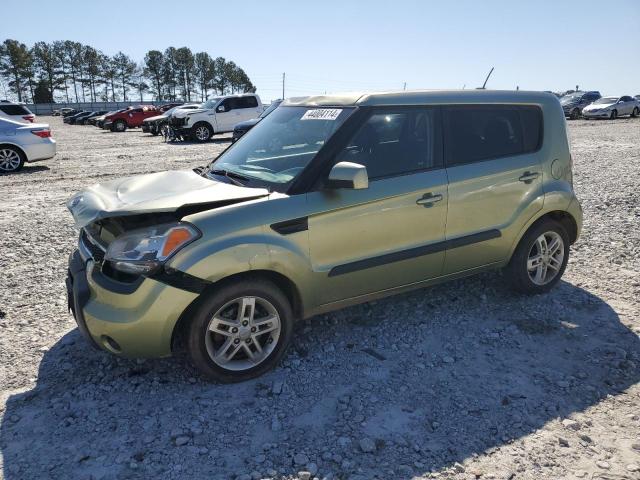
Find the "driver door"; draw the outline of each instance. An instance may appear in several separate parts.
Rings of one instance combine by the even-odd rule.
[[[323,189],[308,194],[309,211],[308,224],[312,269],[320,275],[317,301],[321,305],[417,282],[439,276],[443,270],[444,256],[445,225],[447,213],[447,176],[442,164],[439,129],[439,110],[425,107],[418,109],[376,109],[337,158],[336,162],[347,161],[364,165],[368,169],[369,187],[361,190],[345,189]]]
[[[227,98],[220,102],[217,107],[215,111],[216,127],[217,125],[216,132],[217,133],[232,131],[235,124],[235,112],[233,111],[234,105],[232,101],[235,99],[231,98]]]

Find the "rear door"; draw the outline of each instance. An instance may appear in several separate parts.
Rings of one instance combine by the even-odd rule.
[[[307,197],[310,211],[308,222],[311,258],[313,270],[321,275],[320,286],[316,292],[318,303],[324,304],[425,280],[441,275],[444,258],[444,237],[447,206],[447,181],[441,158],[441,137],[439,132],[438,109],[425,107],[416,109],[375,109],[334,162],[347,161],[365,165],[369,176],[369,188],[360,190],[341,189],[310,192]]]
[[[251,119],[256,118],[260,115],[261,111],[259,107],[258,101],[255,96],[250,95],[246,96],[240,97],[236,99],[237,107],[236,111],[237,113],[237,123],[247,120]]]
[[[542,111],[535,106],[489,105],[446,106],[443,111],[444,145],[446,168],[449,181],[449,201],[446,228],[447,249],[443,274],[449,274],[502,261],[508,256],[513,239],[528,219],[542,207],[544,196],[542,189],[542,170],[538,152],[542,144]]]

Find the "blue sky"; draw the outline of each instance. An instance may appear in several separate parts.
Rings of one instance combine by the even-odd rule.
[[[226,2],[193,0],[114,3],[70,0],[58,2],[1,0],[0,9],[3,17],[19,20],[1,22],[0,39],[14,38],[30,45],[39,40],[71,39],[91,45],[109,54],[122,50],[140,62],[147,50],[184,46],[232,60],[245,69],[265,100],[280,97],[282,72],[287,72],[286,96],[342,91],[391,89],[416,88],[473,88],[481,85],[490,67],[496,66],[487,88],[562,90],[571,88],[596,89],[605,94],[640,94],[640,0],[580,1],[461,0],[437,1],[394,0],[390,1],[258,1]]]

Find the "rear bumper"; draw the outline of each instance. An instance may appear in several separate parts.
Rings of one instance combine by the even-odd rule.
[[[57,145],[55,140],[51,138],[47,138],[40,142],[33,144],[28,145],[24,145],[23,148],[27,157],[27,162],[32,162],[49,159],[55,156],[57,149]]]
[[[191,302],[197,298],[197,294],[170,286],[154,279],[144,278],[133,284],[125,284],[111,279],[102,273],[99,266],[89,257],[77,250],[70,256],[68,274],[66,282],[69,307],[81,332],[93,346],[117,355],[128,357],[144,357],[151,358],[169,356],[171,352],[171,341],[174,328],[181,315]]]

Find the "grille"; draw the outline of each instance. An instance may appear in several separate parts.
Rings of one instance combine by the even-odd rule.
[[[181,118],[171,117],[170,124],[173,127],[180,127],[184,126],[185,122],[185,118]]]

